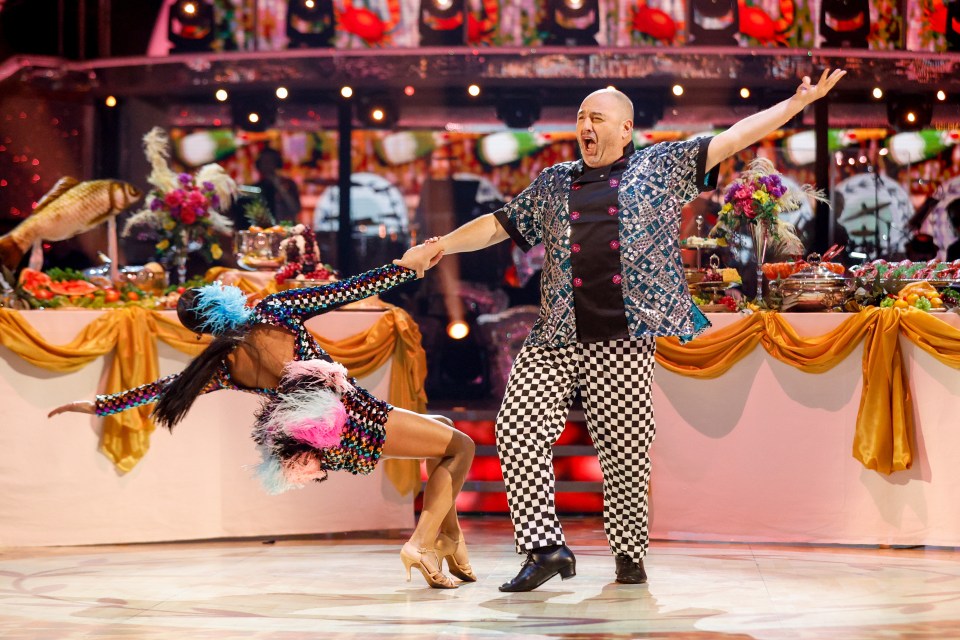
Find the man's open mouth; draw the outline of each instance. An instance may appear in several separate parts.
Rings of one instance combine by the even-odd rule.
[[[593,152],[596,146],[596,141],[592,139],[582,138],[582,144],[584,151],[589,152]]]

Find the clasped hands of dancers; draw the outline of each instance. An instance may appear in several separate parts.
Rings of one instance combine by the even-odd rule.
[[[549,166],[532,184],[500,211],[479,217],[444,236],[411,248],[395,263],[328,285],[286,291],[268,296],[250,310],[240,289],[213,284],[184,293],[177,308],[182,325],[215,338],[182,372],[131,390],[57,407],[49,416],[68,411],[106,415],[155,401],[153,419],[169,429],[181,421],[198,395],[220,389],[236,389],[262,396],[252,435],[263,460],[256,470],[269,491],[278,492],[324,480],[329,470],[368,474],[381,457],[426,459],[428,473],[421,516],[400,557],[408,573],[416,567],[432,588],[455,588],[459,585],[441,571],[444,558],[450,573],[466,583],[475,581],[454,504],[474,456],[474,443],[443,416],[425,416],[391,406],[363,390],[320,346],[303,324],[311,317],[422,276],[445,255],[478,250],[511,238],[524,250],[541,241],[547,246],[539,317],[513,367],[497,423],[497,442],[519,552],[527,555],[520,571],[501,591],[531,591],[558,574],[564,579],[575,576],[575,557],[566,544],[554,509],[551,448],[562,430],[568,407],[577,388],[583,393],[588,425],[604,472],[604,526],[616,564],[616,582],[628,584],[646,583],[648,449],[655,436],[650,401],[655,336],[692,337],[710,325],[693,305],[683,277],[678,245],[667,261],[641,265],[643,272],[672,274],[668,280],[647,283],[642,272],[615,273],[611,282],[624,289],[623,301],[589,297],[585,271],[608,267],[609,251],[632,251],[633,261],[652,260],[639,251],[643,236],[630,236],[614,216],[632,219],[635,229],[667,229],[682,205],[715,185],[717,163],[775,131],[812,102],[826,95],[846,72],[825,70],[816,85],[806,76],[792,97],[746,118],[712,138],[654,145],[635,153],[632,147],[633,107],[626,95],[610,87],[588,95],[578,112],[577,134],[582,160]],[[611,309],[626,316],[621,329],[598,328],[597,318],[608,321]],[[588,224],[594,237],[613,232],[603,243],[577,244]],[[633,194],[626,207],[617,195],[626,189]],[[634,308],[652,295],[656,308]],[[574,203],[593,216],[580,222]],[[607,401],[614,394],[625,407]],[[643,176],[653,169],[659,181]],[[588,282],[609,282],[609,275]]]

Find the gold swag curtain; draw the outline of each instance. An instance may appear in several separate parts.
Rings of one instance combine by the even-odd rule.
[[[198,341],[195,334],[159,313],[133,307],[108,311],[89,324],[67,345],[48,344],[16,310],[0,309],[0,343],[33,365],[53,371],[69,372],[78,370],[96,358],[112,352],[104,393],[114,393],[150,382],[158,378],[157,338],[187,355],[196,355],[206,346],[207,340]],[[421,345],[419,329],[409,316],[400,308],[388,308],[369,329],[340,341],[319,340],[332,356],[346,366],[351,376],[361,377],[373,371],[393,357],[388,401],[396,406],[423,412],[427,403],[423,385],[426,375],[426,357]],[[105,417],[100,449],[122,472],[130,471],[143,457],[149,448],[149,438],[155,427],[149,417],[150,406],[144,406]],[[387,475],[401,492],[418,491],[420,484],[418,461],[389,460],[385,462]]]
[[[859,313],[851,315],[831,332],[811,338],[801,338],[778,312],[754,313],[738,322],[681,346],[677,338],[660,338],[657,343],[657,361],[668,370],[687,376],[709,378],[721,376],[759,344],[774,358],[807,373],[821,373],[838,364],[863,340],[864,350],[862,361],[863,385],[853,444],[853,456],[867,468],[886,474],[911,468],[913,460],[911,443],[915,434],[912,401],[899,341],[900,334],[948,366],[960,369],[960,331],[930,314],[919,310],[867,308]]]

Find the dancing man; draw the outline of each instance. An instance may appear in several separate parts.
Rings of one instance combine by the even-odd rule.
[[[718,163],[778,129],[812,102],[826,95],[846,72],[825,70],[816,85],[806,76],[792,97],[742,120],[716,136],[654,145],[635,152],[633,145],[633,105],[627,96],[611,87],[588,94],[578,112],[576,130],[582,160],[560,163],[545,169],[534,182],[502,209],[471,221],[443,237],[407,251],[402,262],[418,270],[429,268],[437,244],[445,255],[478,250],[510,238],[524,251],[542,242],[547,250],[542,273],[540,314],[512,368],[495,430],[518,552],[527,556],[517,577],[499,587],[501,591],[531,591],[558,574],[564,579],[575,576],[575,557],[567,546],[555,511],[552,447],[562,431],[575,392],[581,390],[587,425],[603,471],[605,533],[615,558],[617,583],[646,583],[643,561],[648,546],[647,483],[650,472],[649,449],[655,436],[651,392],[656,336],[679,336],[686,342],[710,326],[692,300],[686,284],[678,242],[680,209],[703,191],[715,189]]]

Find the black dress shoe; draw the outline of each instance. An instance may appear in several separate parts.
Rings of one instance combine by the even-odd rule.
[[[533,590],[540,586],[558,573],[564,581],[575,576],[575,557],[568,547],[562,545],[554,551],[547,553],[535,551],[528,553],[527,558],[517,576],[511,581],[500,586],[499,590],[503,592],[524,592]]]
[[[643,561],[636,562],[630,557],[624,554],[618,554],[615,559],[616,565],[616,582],[624,584],[639,584],[646,583],[647,577],[643,565]]]

